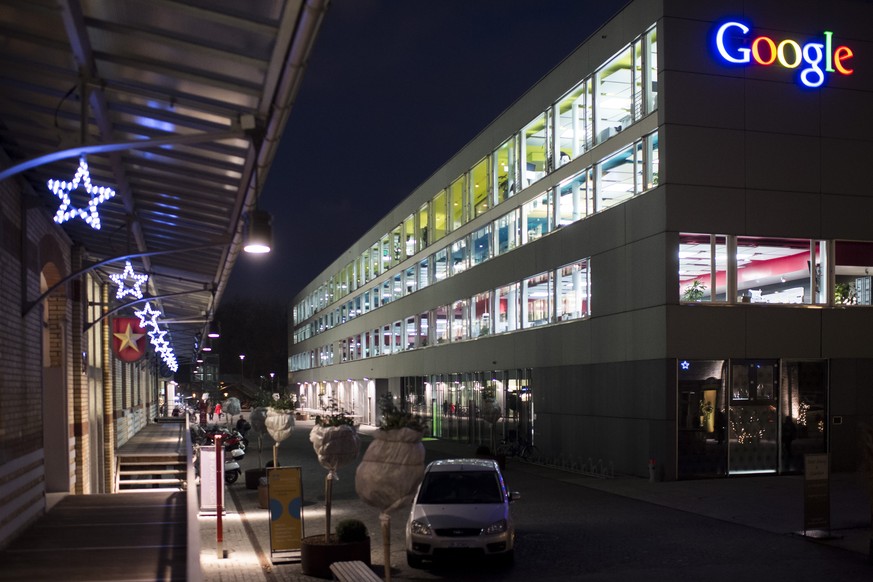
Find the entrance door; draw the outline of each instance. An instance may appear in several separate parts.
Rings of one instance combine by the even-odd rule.
[[[777,444],[778,431],[779,367],[778,360],[733,360],[731,364],[728,425],[729,443],[729,474],[777,472],[780,453]]]

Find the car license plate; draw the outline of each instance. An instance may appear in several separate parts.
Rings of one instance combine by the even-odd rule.
[[[470,546],[469,542],[461,541],[455,541],[453,542],[449,542],[449,547],[452,548],[466,548],[470,547]]]

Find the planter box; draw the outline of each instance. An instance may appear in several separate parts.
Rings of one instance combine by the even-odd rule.
[[[245,472],[245,479],[246,489],[250,489],[254,490],[258,489],[259,483],[260,478],[266,477],[266,468],[255,468],[253,469],[247,469]]]
[[[258,491],[259,507],[263,509],[269,509],[269,492],[268,481],[266,477],[262,477],[259,482]]]
[[[304,537],[301,541],[301,569],[303,574],[326,579],[332,579],[333,575],[330,569],[330,565],[335,562],[348,561],[360,561],[369,566],[371,562],[370,555],[370,538],[357,542],[339,542],[335,535],[331,536],[331,543],[325,543],[323,535]]]

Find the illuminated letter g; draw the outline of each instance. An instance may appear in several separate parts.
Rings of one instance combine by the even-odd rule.
[[[742,23],[733,21],[723,24],[718,30],[716,36],[716,44],[719,54],[728,62],[739,64],[750,63],[750,48],[736,48],[736,54],[730,54],[724,44],[724,39],[726,31],[731,28],[738,28],[744,36],[749,32],[749,28]]]

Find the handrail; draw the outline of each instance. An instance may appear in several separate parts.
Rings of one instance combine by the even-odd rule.
[[[191,441],[190,422],[190,416],[186,411],[185,416],[185,454],[187,461],[186,497],[187,521],[187,536],[186,579],[190,582],[202,582],[203,576],[200,562],[201,546],[201,540],[199,518],[199,499],[193,461],[193,449]]]

